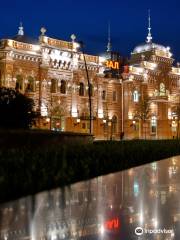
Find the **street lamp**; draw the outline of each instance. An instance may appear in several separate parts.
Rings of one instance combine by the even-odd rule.
[[[90,126],[89,131],[90,134],[92,134],[92,109],[91,94],[91,86],[90,82],[89,77],[87,66],[86,60],[84,52],[84,44],[81,40],[79,43],[81,47],[84,61],[86,74],[87,78],[88,86],[88,91],[89,107],[89,117],[90,115],[89,122]]]

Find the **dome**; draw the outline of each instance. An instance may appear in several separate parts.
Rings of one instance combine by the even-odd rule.
[[[168,50],[165,46],[158,44],[153,43],[151,42],[147,42],[149,43],[144,43],[139,45],[135,47],[132,53],[134,54],[137,53],[142,53],[148,51],[152,51],[150,50],[157,49],[162,51],[166,51]]]
[[[16,35],[10,39],[17,41],[30,44],[38,44],[38,41],[37,40],[30,37],[24,34],[24,29],[22,25],[22,23],[20,23],[20,24],[17,35]]]
[[[15,35],[12,39],[13,40],[25,43],[32,44],[36,44],[34,45],[38,44],[38,41],[37,40],[25,35],[17,35],[19,34]]]

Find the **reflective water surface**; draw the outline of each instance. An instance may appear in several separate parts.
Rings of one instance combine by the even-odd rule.
[[[64,188],[43,192],[36,195],[10,202],[0,205],[0,239],[5,240],[18,239],[44,240],[87,239],[106,239],[131,240],[135,239],[139,240],[143,239],[148,240],[168,240],[173,239],[180,240],[180,156],[145,165],[125,171],[103,176],[87,181],[74,184]]]

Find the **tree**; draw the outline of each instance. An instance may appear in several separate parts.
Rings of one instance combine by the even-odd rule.
[[[150,118],[150,103],[148,98],[146,97],[142,99],[141,99],[139,104],[137,108],[137,110],[134,117],[140,119],[138,120],[142,122],[142,127],[143,133],[145,132],[145,140],[146,138],[146,127],[145,125],[147,120]],[[145,127],[145,131],[144,131],[144,127]]]
[[[13,129],[21,129],[19,128],[27,129],[31,127],[34,122],[36,116],[34,111],[33,110],[34,105],[34,101],[31,99],[22,94],[18,91],[9,88],[1,87],[0,90],[0,128]]]

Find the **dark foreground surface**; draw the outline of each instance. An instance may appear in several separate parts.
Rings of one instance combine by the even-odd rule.
[[[67,240],[71,239],[92,240],[156,240],[180,240],[180,156],[156,162],[155,162],[124,171],[102,176],[86,181],[73,184],[66,187],[59,188],[23,198],[0,205],[0,240],[23,240],[27,239],[32,240]],[[109,151],[113,146],[107,146],[107,156],[111,155]]]
[[[58,141],[58,134],[53,139],[53,134],[48,138],[48,134],[32,135],[26,139],[22,133],[22,138],[18,136],[16,141],[15,135],[9,140],[10,144],[8,146],[8,138],[4,136],[4,141],[1,134],[0,143],[0,202],[6,201],[30,194],[34,194],[41,191],[67,185],[71,183],[114,172],[126,169],[180,154],[180,140],[169,140],[145,141],[141,140],[114,142],[112,141],[106,141],[90,143],[87,141],[73,141],[77,136],[74,137],[70,135],[71,141]],[[23,141],[24,144],[18,144]]]

